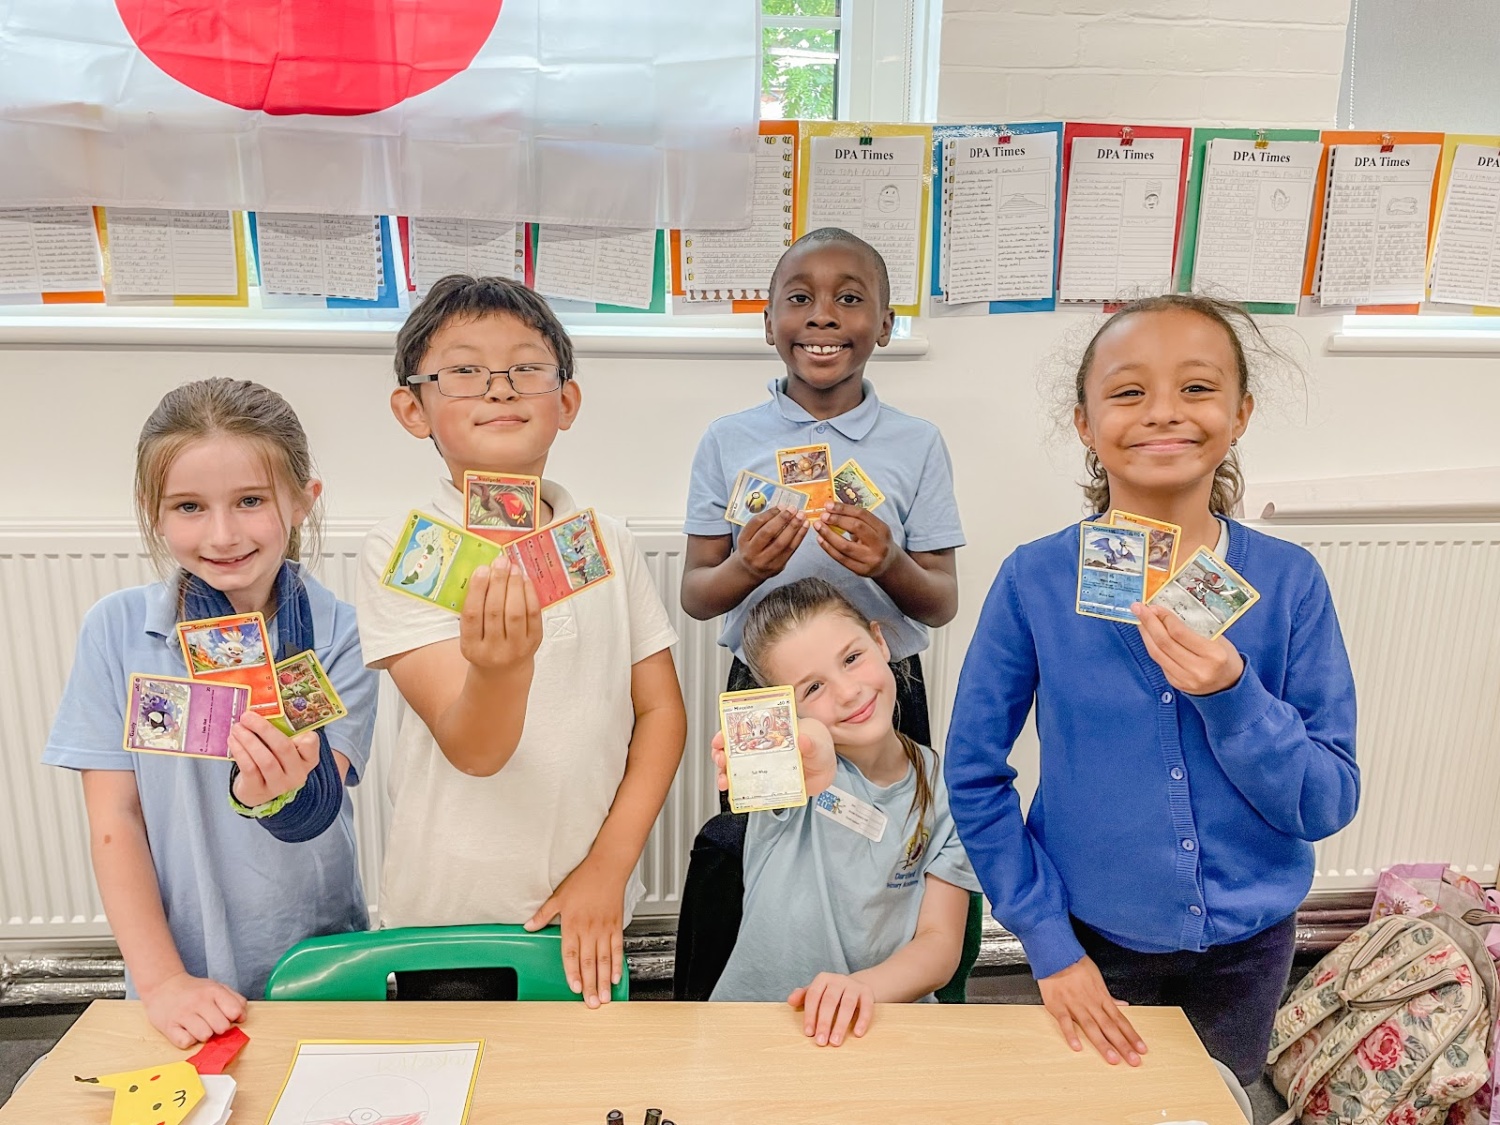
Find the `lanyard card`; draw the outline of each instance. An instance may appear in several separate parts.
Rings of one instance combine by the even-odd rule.
[[[801,756],[797,743],[797,724],[792,688],[770,687],[721,694],[719,704],[724,743],[730,809],[738,813],[804,806],[807,799]]]

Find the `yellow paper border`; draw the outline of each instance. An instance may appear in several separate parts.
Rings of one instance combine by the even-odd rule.
[[[1431,301],[1431,290],[1430,281],[1452,169],[1456,158],[1456,150],[1461,145],[1474,145],[1491,148],[1500,154],[1500,135],[1446,134],[1441,152],[1438,174],[1438,203],[1437,220],[1429,246],[1426,267],[1426,276],[1428,283],[1426,289],[1427,299]],[[1453,309],[1456,315],[1464,315],[1455,311],[1467,307],[1472,316],[1500,316],[1500,307],[1451,305],[1445,303],[1437,307],[1444,310]]]
[[[469,1117],[484,1053],[485,1040],[481,1038],[461,1040],[394,1040],[372,1039],[299,1039],[295,1044],[292,1058],[287,1068],[287,1072],[266,1119],[267,1123],[272,1120],[288,1086],[302,1047],[306,1045],[371,1045],[394,1046],[435,1045],[459,1047],[472,1043],[478,1044],[465,1103],[459,1125],[465,1125]]]
[[[811,142],[814,137],[917,137],[925,139],[924,153],[919,177],[921,181],[921,199],[918,217],[918,256],[915,303],[891,306],[897,315],[919,316],[927,267],[933,163],[931,125],[869,123],[836,121],[832,122],[800,122],[798,136],[798,170],[794,219],[794,240],[806,232],[810,185],[812,177]]]
[[[117,305],[147,307],[169,304],[174,307],[249,307],[249,297],[245,227],[245,213],[241,211],[229,211],[234,248],[237,292],[233,295],[162,294],[159,298],[125,298],[112,302]],[[94,213],[101,255],[105,300],[109,303],[109,281],[112,269],[106,207],[96,205]]]
[[[727,793],[731,811],[738,813],[769,811],[806,806],[808,796],[799,740],[799,732],[794,691],[788,686],[775,686],[721,693],[718,702],[719,724],[724,736],[725,748],[725,774],[728,788]],[[732,772],[729,768],[728,734],[725,719],[725,704],[746,701],[754,697],[769,699],[783,699],[787,702],[790,716],[792,742],[795,750],[802,793],[801,800],[792,800],[781,803],[742,808],[736,807]]]

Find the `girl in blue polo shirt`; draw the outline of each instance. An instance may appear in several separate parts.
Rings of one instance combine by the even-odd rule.
[[[1360,775],[1354,759],[1355,695],[1350,667],[1325,578],[1309,552],[1226,518],[1240,497],[1241,476],[1233,448],[1252,416],[1245,343],[1265,344],[1253,322],[1237,305],[1175,294],[1133,302],[1112,316],[1086,348],[1076,376],[1075,424],[1087,453],[1089,511],[1116,508],[1180,525],[1179,560],[1207,545],[1261,593],[1261,600],[1220,638],[1205,640],[1164,609],[1134,606],[1138,627],[1076,614],[1079,538],[1077,524],[1016,550],[1002,566],[987,598],[961,674],[946,753],[946,776],[958,830],[999,922],[1020,938],[1049,1010],[1075,1051],[1086,1037],[1108,1061],[1138,1063],[1146,1047],[1118,1003],[1181,1005],[1209,1051],[1247,1084],[1259,1077],[1294,948],[1295,911],[1311,886],[1314,842],[1340,830],[1356,813]],[[1023,819],[1008,755],[1033,707],[1040,744],[1041,776],[1029,812]]]
[[[108,920],[125,960],[128,994],[140,998],[153,1025],[182,1049],[224,1031],[244,1014],[245,996],[260,997],[272,967],[288,948],[308,936],[368,928],[346,786],[356,783],[369,755],[378,681],[362,664],[353,608],[339,601],[299,565],[300,528],[313,515],[320,493],[301,423],[282,396],[254,383],[219,378],[186,384],[167,394],[145,424],[138,443],[135,487],[137,514],[145,544],[169,576],[165,581],[115,592],[94,605],[85,618],[71,673],[42,760],[81,771],[94,870]],[[277,660],[314,649],[350,715],[319,730],[288,737],[257,713],[247,712],[230,733],[233,762],[121,751],[130,674],[186,675],[176,622],[255,611],[263,612]]]

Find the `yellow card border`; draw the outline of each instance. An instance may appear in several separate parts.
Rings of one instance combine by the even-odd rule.
[[[250,613],[224,615],[217,617],[178,621],[176,627],[179,644],[188,678],[200,682],[235,682],[219,679],[216,675],[212,680],[193,675],[192,662],[186,643],[184,631],[189,628],[200,628],[213,624],[232,621],[239,622],[252,618],[260,629],[266,658],[265,664],[270,667],[274,691],[275,685],[275,662],[273,654],[275,650],[264,615],[258,611]],[[251,709],[269,720],[285,716],[278,690],[276,694],[277,711],[275,715],[256,709],[253,703]],[[215,672],[226,672],[230,669],[216,669]]]
[[[1500,306],[1467,306],[1447,303],[1437,304],[1431,301],[1431,277],[1453,168],[1459,145],[1474,145],[1488,148],[1500,153],[1500,135],[1456,134],[1445,134],[1439,161],[1437,192],[1438,196],[1438,208],[1429,245],[1426,266],[1426,300],[1440,310],[1458,310],[1467,308],[1472,316],[1500,316]],[[1454,315],[1464,315],[1455,311]]]
[[[827,484],[830,488],[834,473],[830,445],[826,442],[776,449],[776,480],[783,487],[801,491],[801,488]],[[781,479],[783,455],[821,449],[825,455],[825,462],[828,466],[828,475],[825,479],[792,484]]]
[[[221,687],[245,692],[245,705],[240,714],[249,713],[252,691],[249,686],[226,681],[201,681],[188,676],[157,675],[149,673],[130,673],[127,689],[125,722],[122,734],[122,750],[131,753],[143,753],[171,757],[197,760],[231,762],[231,758],[180,751],[145,749],[130,745],[128,741],[131,718],[129,709],[135,697],[135,687],[137,680],[153,680],[187,684],[191,686]]]
[[[788,686],[772,686],[720,693],[718,704],[720,730],[724,733],[725,749],[725,773],[728,784],[728,799],[731,811],[735,813],[745,813],[804,807],[809,799],[799,743],[799,732],[794,691]],[[749,701],[753,697],[785,699],[788,704],[791,721],[791,732],[802,792],[802,799],[767,805],[758,805],[751,807],[737,807],[732,774],[728,766],[729,754],[729,739],[725,717],[725,704]]]
[[[834,470],[830,479],[830,485],[847,469],[852,469],[860,478],[866,487],[876,497],[876,502],[864,510],[873,512],[886,502],[887,497],[862,468],[854,458],[850,457],[836,469]],[[836,492],[834,498],[836,502],[840,502]]]
[[[396,537],[381,578],[381,588],[412,599],[444,612],[453,612],[433,600],[390,584],[390,580],[404,553],[401,549],[409,540],[413,521],[422,519],[461,536],[480,540],[496,550],[495,560],[504,552],[504,546],[476,535],[428,513],[417,509],[411,509],[401,530]]]
[[[1245,614],[1261,597],[1259,591],[1237,571],[1208,547],[1201,545],[1174,575],[1163,586],[1170,583],[1184,569],[1201,555],[1205,556],[1251,594],[1250,598],[1240,609],[1221,625],[1219,629],[1207,639],[1216,639]],[[1148,604],[1153,604],[1161,592],[1159,589]]]
[[[744,468],[737,473],[730,490],[729,501],[725,509],[725,521],[744,528],[750,520],[737,520],[730,515],[734,500],[740,490],[741,482],[747,477],[753,477],[758,480],[772,480],[771,475],[758,473]],[[803,498],[803,506],[796,511],[806,512],[810,499],[808,494],[788,485],[783,484],[776,480],[776,486],[785,491],[795,493]]]
[[[1079,615],[1116,623],[1139,626],[1139,621],[1131,615],[1128,619],[1088,611],[1082,608],[1081,591],[1084,572],[1084,562],[1086,529],[1092,527],[1102,527],[1118,531],[1128,531],[1141,534],[1143,551],[1141,578],[1141,596],[1135,600],[1144,603],[1147,572],[1148,568],[1146,561],[1149,555],[1148,531],[1128,528],[1116,528],[1106,521],[1096,521],[1084,520],[1079,522],[1078,571],[1077,590],[1075,601],[1075,611]]]
[[[1107,520],[1112,526],[1172,532],[1173,536],[1172,550],[1166,572],[1168,579],[1177,571],[1176,562],[1183,530],[1180,526],[1169,522],[1142,516],[1119,509],[1111,509]],[[1161,570],[1151,566],[1149,560],[1149,542],[1148,551],[1147,570]]]
[[[349,713],[341,698],[332,684],[331,678],[314,650],[308,649],[273,664],[274,673],[279,673],[281,669],[296,662],[310,659],[319,677],[332,697],[336,714],[299,729],[293,728],[286,714],[285,702],[282,698],[282,715],[280,719],[272,718],[271,722],[290,737],[316,730],[347,717]],[[280,681],[277,675],[276,680],[278,698],[281,699]]]
[[[476,1040],[395,1040],[373,1039],[299,1039],[296,1043],[284,1078],[266,1118],[268,1124],[273,1119],[288,1086],[302,1047],[306,1045],[372,1045],[395,1046],[436,1045],[459,1047],[473,1043],[478,1044],[464,1107],[459,1125],[465,1125],[469,1117],[484,1053],[485,1040],[481,1038]]]
[[[818,122],[799,122],[798,139],[798,169],[794,218],[794,240],[807,232],[810,182],[812,178],[811,145],[814,137],[860,137],[885,138],[918,137],[925,140],[920,174],[921,188],[918,216],[918,259],[915,303],[891,306],[896,315],[919,317],[924,290],[924,277],[927,269],[933,163],[931,125],[850,122],[843,121]]]

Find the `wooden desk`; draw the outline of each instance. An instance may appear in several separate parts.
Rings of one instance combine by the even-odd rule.
[[[1131,1008],[1131,1019],[1152,1048],[1142,1068],[1110,1067],[1091,1050],[1075,1055],[1065,1047],[1050,1017],[1040,1007],[999,1005],[893,1005],[880,1007],[870,1033],[837,1049],[819,1048],[800,1034],[800,1015],[783,1005],[616,1003],[591,1012],[580,1003],[253,1003],[243,1027],[252,1040],[229,1069],[239,1084],[232,1125],[264,1125],[300,1038],[484,1039],[483,1054],[470,1125],[603,1125],[609,1108],[624,1110],[626,1125],[638,1125],[649,1105],[679,1125],[954,1123],[1033,1125],[1157,1125],[1197,1120],[1211,1125],[1244,1125],[1237,1106],[1178,1008]],[[0,1125],[105,1125],[111,1103],[105,1091],[72,1080],[182,1058],[150,1027],[138,1002],[95,1001],[0,1114]]]

